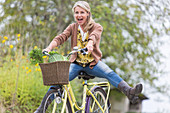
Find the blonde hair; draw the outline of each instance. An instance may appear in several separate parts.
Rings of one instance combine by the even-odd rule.
[[[86,10],[89,14],[88,18],[87,19],[87,24],[85,26],[84,30],[87,31],[92,28],[95,22],[92,18],[92,17],[89,4],[87,2],[83,1],[79,1],[75,3],[72,9],[73,14],[75,9],[77,6],[78,6]]]

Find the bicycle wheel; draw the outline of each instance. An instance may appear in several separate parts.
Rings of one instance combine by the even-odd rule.
[[[101,87],[96,87],[93,92],[93,93],[95,96],[95,97],[103,109],[104,109],[106,101],[107,94],[106,93]],[[87,108],[88,106],[87,111],[90,113],[102,113],[102,112],[100,108],[95,101],[93,97],[92,99],[92,96],[90,96],[87,103],[88,104]],[[105,112],[103,113],[110,113],[110,105],[109,100],[108,100]]]
[[[56,113],[61,113],[63,105],[63,103],[64,99],[61,99],[61,94],[60,96],[57,89],[52,89],[49,91],[48,92],[43,99],[42,105],[43,109],[43,113],[53,113],[51,112]],[[68,100],[68,99],[67,97],[66,107],[64,111],[64,113],[72,113],[70,104]]]

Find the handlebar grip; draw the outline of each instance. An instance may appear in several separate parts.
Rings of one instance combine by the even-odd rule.
[[[89,54],[87,53],[88,49],[87,48],[83,48],[82,50],[81,48],[81,53],[84,55]]]
[[[49,57],[49,55],[48,51],[45,51],[41,52],[45,55],[48,55]]]
[[[87,52],[89,50],[87,48],[83,48],[83,50]]]

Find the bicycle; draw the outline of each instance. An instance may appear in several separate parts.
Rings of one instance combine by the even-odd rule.
[[[47,93],[43,99],[42,103],[43,109],[43,113],[85,113],[110,113],[110,109],[111,105],[109,102],[110,85],[109,82],[92,82],[88,83],[89,78],[90,79],[94,79],[96,77],[87,74],[86,72],[81,71],[78,76],[79,79],[83,79],[85,81],[82,83],[83,87],[83,95],[82,104],[80,107],[77,102],[70,83],[63,85],[57,85],[56,83],[56,87],[54,87]],[[68,57],[73,54],[78,52],[79,50],[82,54],[86,54],[86,49],[82,49],[74,48],[74,50],[70,52],[67,56]],[[50,55],[46,52],[44,52],[45,55]],[[106,88],[107,88],[107,92],[103,89]]]

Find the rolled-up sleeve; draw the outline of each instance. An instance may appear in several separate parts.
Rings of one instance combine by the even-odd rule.
[[[93,42],[94,45],[96,43],[96,39],[97,41],[100,37],[101,39],[102,30],[103,32],[103,28],[99,23],[98,25],[94,27],[92,32],[91,32],[89,36],[89,40],[92,40]]]
[[[72,28],[71,26],[73,25],[71,23],[64,31],[53,39],[53,41],[56,41],[57,45],[57,46],[63,44],[71,35],[72,31],[71,27]]]

